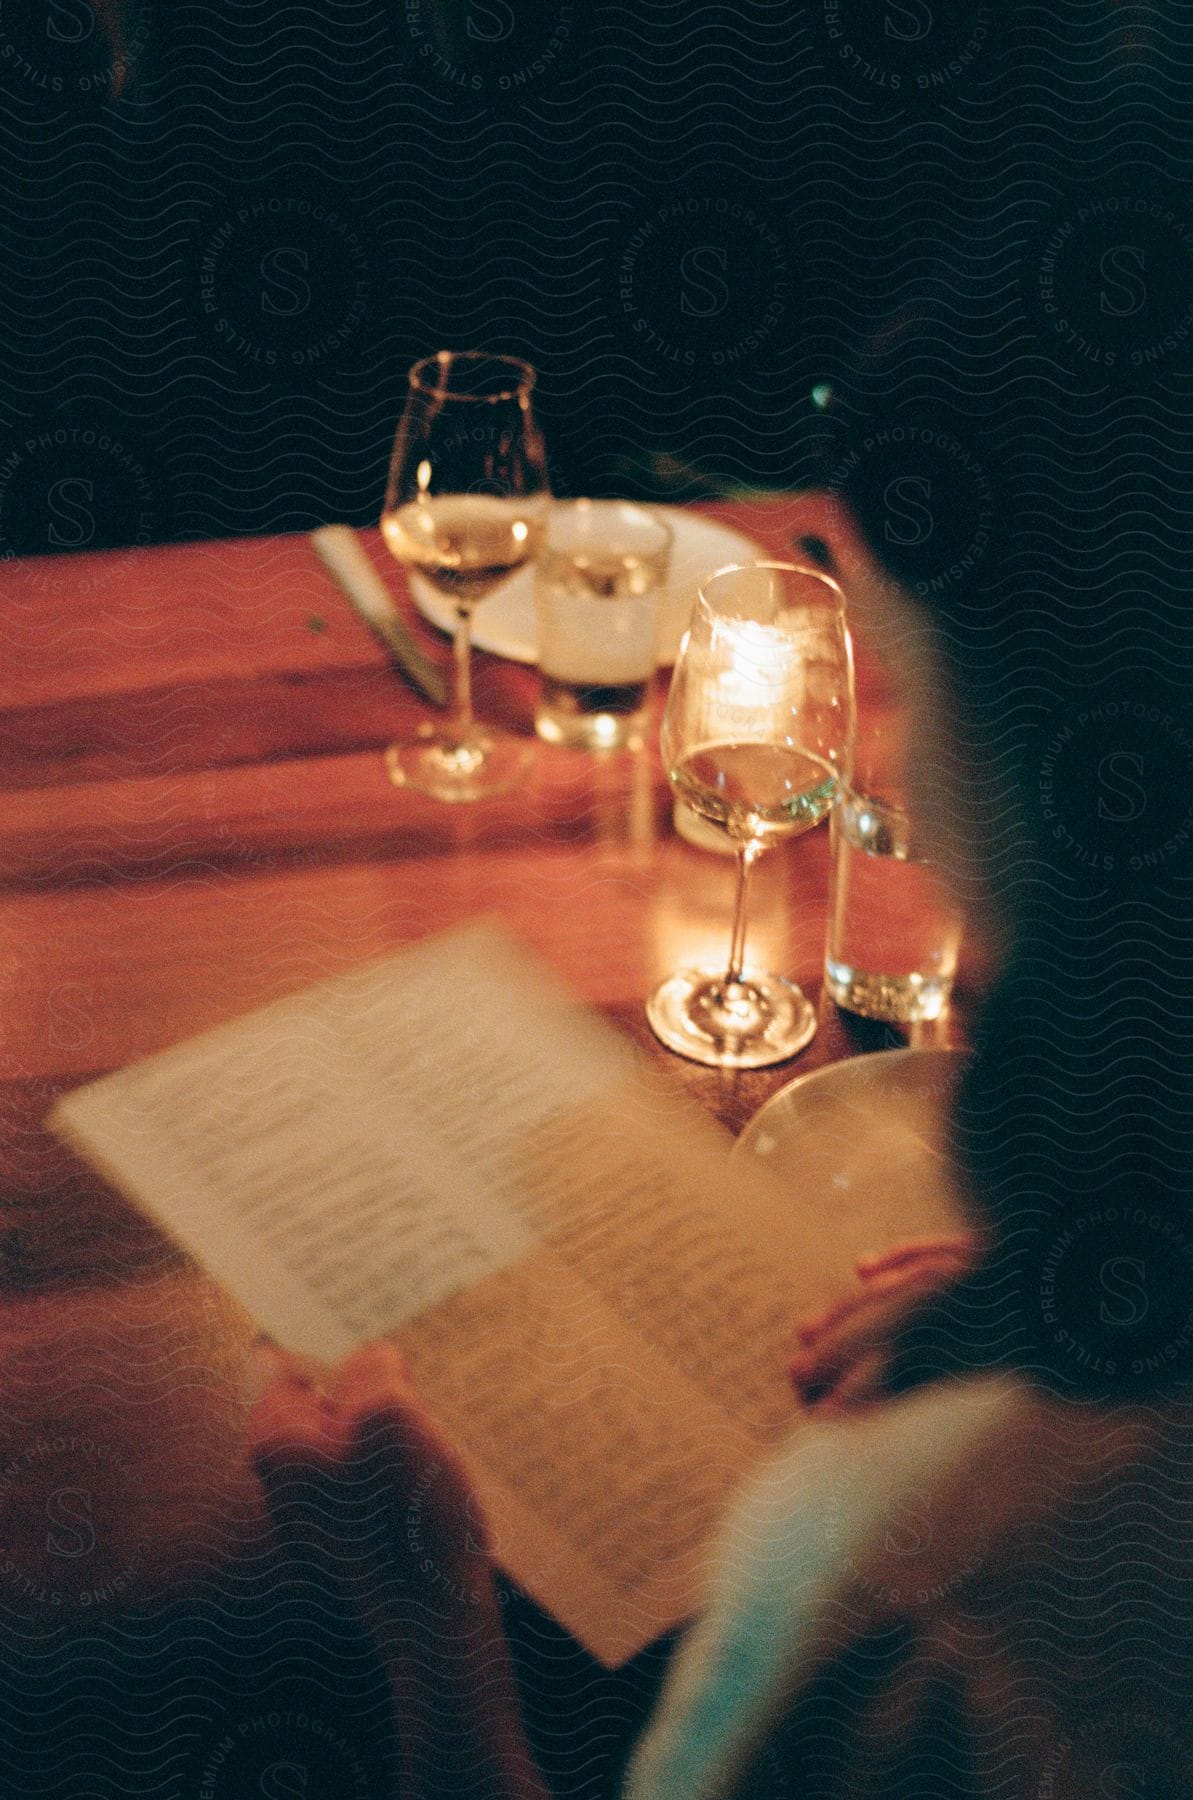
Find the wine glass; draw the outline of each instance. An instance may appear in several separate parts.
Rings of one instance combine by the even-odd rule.
[[[391,745],[385,760],[391,780],[452,802],[475,801],[511,787],[523,773],[532,754],[529,741],[475,721],[471,690],[471,616],[476,605],[537,554],[549,495],[546,456],[530,401],[536,372],[516,357],[479,352],[440,351],[415,363],[408,374],[408,395],[392,453],[381,525],[386,546],[401,563],[418,572],[454,603],[456,621],[453,642],[454,686],[451,713],[446,724],[424,724],[415,741]]]
[[[728,967],[721,973],[686,968],[665,980],[647,1002],[647,1017],[657,1037],[669,1048],[700,1063],[731,1068],[768,1066],[797,1054],[816,1032],[815,1013],[797,986],[776,975],[744,969],[747,894],[751,869],[762,850],[812,828],[828,814],[848,777],[854,718],[853,657],[841,590],[830,578],[811,568],[776,561],[723,568],[704,582],[675,666],[661,729],[661,753],[670,781],[687,806],[730,838],[738,857],[737,890]]]

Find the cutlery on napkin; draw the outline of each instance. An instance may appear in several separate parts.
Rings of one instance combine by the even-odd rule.
[[[316,554],[361,617],[384,644],[396,668],[424,696],[438,706],[446,706],[447,694],[443,675],[435,663],[425,655],[401,619],[386,586],[352,527],[331,524],[311,532],[309,540]]]

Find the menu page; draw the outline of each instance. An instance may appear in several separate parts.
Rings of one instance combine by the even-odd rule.
[[[709,1534],[752,1461],[799,1420],[784,1372],[794,1317],[837,1294],[853,1265],[823,1208],[792,1205],[766,1172],[731,1159],[728,1133],[642,1070],[634,1051],[607,1023],[577,1003],[534,955],[484,922],[428,939],[396,956],[331,979],[65,1096],[50,1122],[215,1275],[281,1344],[326,1363],[383,1333],[399,1341],[431,1408],[460,1447],[481,1496],[502,1566],[605,1664],[615,1666],[694,1610]]]

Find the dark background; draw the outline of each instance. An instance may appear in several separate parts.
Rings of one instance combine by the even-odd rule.
[[[791,486],[825,471],[825,385],[848,408],[884,321],[933,292],[945,300],[916,368],[940,393],[961,383],[989,400],[1013,368],[1050,401],[1098,412],[1125,399],[1136,429],[1187,404],[1193,239],[1156,220],[1071,243],[1062,312],[1093,304],[1090,354],[1061,339],[1040,282],[1048,230],[1109,189],[1187,204],[1183,115],[1192,27],[1187,8],[1074,1],[1054,7],[947,5],[938,0],[748,0],[731,7],[540,0],[328,0],[281,7],[254,0],[124,0],[118,52],[88,0],[0,5],[0,115],[11,178],[2,208],[9,249],[0,291],[0,554],[373,521],[409,362],[437,346],[506,348],[536,363],[556,489],[683,497],[736,482]],[[1176,326],[1184,335],[1124,382],[1125,351]],[[1117,370],[1105,364],[1105,327],[1122,336]],[[1109,251],[1108,311],[1099,311],[1097,276]],[[886,373],[883,402],[899,395],[902,376]]]

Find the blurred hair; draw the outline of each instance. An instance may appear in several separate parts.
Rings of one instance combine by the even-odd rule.
[[[943,804],[962,800],[978,823],[984,880],[1010,931],[1010,949],[976,1024],[976,1054],[953,1121],[957,1156],[994,1233],[991,1253],[977,1278],[908,1332],[896,1382],[983,1363],[1011,1362],[1066,1393],[1146,1391],[1185,1377],[1193,1366],[1193,825],[1193,665],[1187,585],[1193,502],[1167,393],[1128,381],[1075,379],[1014,317],[1005,325],[980,286],[953,269],[930,280],[867,341],[841,405],[829,472],[879,559],[920,614],[940,655],[958,755],[932,769]]]

